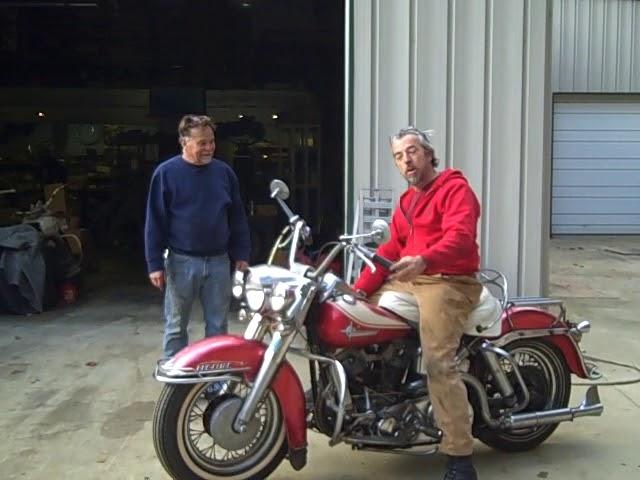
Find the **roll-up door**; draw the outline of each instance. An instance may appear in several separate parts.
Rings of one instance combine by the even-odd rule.
[[[554,103],[553,139],[552,224],[552,234],[640,234],[640,103]]]

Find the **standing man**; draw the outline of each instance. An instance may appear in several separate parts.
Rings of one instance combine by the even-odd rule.
[[[413,294],[418,302],[420,317],[420,335],[430,394],[437,422],[444,435],[439,449],[449,456],[444,480],[477,480],[477,475],[471,460],[473,441],[467,391],[456,365],[455,358],[468,316],[479,300],[481,286],[474,275],[479,270],[479,255],[476,237],[480,208],[476,196],[460,171],[451,169],[437,172],[435,168],[438,164],[433,146],[425,133],[412,127],[401,130],[391,138],[391,149],[397,167],[409,184],[409,188],[401,197],[392,219],[390,240],[378,249],[379,254],[395,262],[388,271],[378,267],[374,274],[367,266],[356,282],[355,288],[363,291],[376,303],[384,291],[399,291]]]
[[[250,250],[249,228],[240,195],[238,181],[232,169],[222,161],[213,158],[215,147],[215,126],[208,116],[186,115],[179,121],[178,132],[182,153],[160,164],[152,176],[148,198],[145,231],[145,252],[150,281],[157,288],[164,291],[164,319],[163,358],[167,360],[188,344],[187,326],[194,298],[200,298],[205,322],[205,337],[227,333],[226,317],[231,297],[230,260],[238,271],[247,269]],[[165,249],[169,253],[164,257]]]

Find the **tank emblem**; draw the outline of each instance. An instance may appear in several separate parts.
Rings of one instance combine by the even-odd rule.
[[[374,336],[378,334],[378,330],[368,330],[370,329],[364,330],[358,329],[352,321],[345,329],[341,330],[341,333],[343,333],[350,339],[354,337],[359,337]]]

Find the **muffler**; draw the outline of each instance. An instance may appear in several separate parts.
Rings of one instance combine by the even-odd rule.
[[[599,397],[597,386],[590,386],[587,391],[584,399],[580,405],[576,407],[544,411],[510,415],[500,421],[500,429],[515,430],[523,428],[528,428],[568,421],[572,421],[576,418],[587,416],[600,416],[604,409]]]

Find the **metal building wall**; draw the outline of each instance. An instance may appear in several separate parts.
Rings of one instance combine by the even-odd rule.
[[[507,273],[513,293],[537,295],[546,289],[546,240],[548,236],[548,217],[549,153],[547,140],[550,115],[549,75],[550,23],[551,2],[544,0],[348,0],[347,5],[347,31],[346,86],[346,191],[348,219],[361,188],[370,187],[392,187],[399,194],[407,187],[396,170],[389,152],[388,136],[406,124],[436,130],[434,141],[442,165],[463,169],[483,205],[480,240],[483,266],[497,268]]]
[[[553,0],[553,13],[552,84],[553,92],[575,92],[579,93],[594,92],[640,92],[640,0]]]

